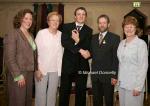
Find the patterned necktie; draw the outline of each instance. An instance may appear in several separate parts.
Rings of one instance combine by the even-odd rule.
[[[103,36],[100,32],[99,37],[99,45],[101,45],[103,38]]]
[[[77,31],[79,32],[80,31],[82,26],[76,26]]]

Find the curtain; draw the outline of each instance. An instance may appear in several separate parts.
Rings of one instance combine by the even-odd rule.
[[[40,29],[46,28],[48,27],[47,22],[47,17],[48,13],[54,11],[58,11],[58,14],[59,12],[62,16],[62,20],[63,18],[62,24],[61,24],[59,29],[61,29],[62,25],[64,22],[64,5],[59,3],[60,4],[52,4],[48,3],[50,4],[44,3],[40,4],[36,3],[34,5],[33,3],[34,9],[34,28],[33,32],[34,36],[35,37],[37,33]]]

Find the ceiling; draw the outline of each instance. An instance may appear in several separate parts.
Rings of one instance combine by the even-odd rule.
[[[56,2],[67,3],[94,3],[109,2],[131,2],[136,1],[134,0],[0,0],[1,4],[2,2],[5,3],[17,3],[15,2],[19,3],[23,3],[38,2],[51,2],[58,3]],[[143,3],[150,3],[150,0],[136,0],[137,1],[141,1]]]

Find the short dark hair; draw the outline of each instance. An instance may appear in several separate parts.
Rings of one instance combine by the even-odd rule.
[[[82,10],[85,11],[86,16],[87,16],[87,12],[85,8],[83,7],[79,7],[75,9],[74,14],[76,17],[76,13],[78,10]]]
[[[105,18],[107,21],[107,23],[110,23],[110,20],[108,16],[109,15],[103,14],[99,16],[98,15],[97,22],[98,23],[100,18]]]
[[[20,28],[22,21],[22,20],[26,14],[26,13],[30,13],[32,16],[33,19],[33,12],[29,9],[23,9],[19,11],[15,16],[13,20],[13,24],[14,28]],[[32,23],[32,25],[33,25],[33,24]]]

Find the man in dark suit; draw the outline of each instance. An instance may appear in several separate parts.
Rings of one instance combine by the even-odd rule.
[[[146,43],[148,47],[148,54],[149,52],[148,57],[148,62],[150,62],[150,25],[148,25],[145,30],[146,34],[141,36],[141,40],[142,38]],[[148,91],[150,94],[150,66],[148,66],[147,77]]]
[[[75,80],[76,93],[75,100],[75,106],[86,106],[86,88],[87,78],[87,74],[83,74],[84,71],[88,71],[90,70],[88,60],[89,56],[90,58],[89,48],[90,50],[90,45],[92,34],[92,29],[86,25],[85,26],[85,21],[87,16],[87,12],[85,8],[84,7],[80,7],[76,9],[74,13],[75,17],[75,22],[66,24],[63,26],[62,35],[62,44],[64,48],[64,53],[62,63],[62,69],[61,80],[60,91],[59,106],[67,106],[69,105],[69,101],[70,93],[72,85],[72,81]]]
[[[100,32],[97,34],[93,35],[92,40],[91,48],[92,60],[92,69],[91,76],[92,82],[93,100],[93,105],[96,106],[103,106],[103,95],[105,98],[105,102],[106,106],[113,106],[113,98],[114,86],[117,82],[118,61],[117,56],[117,49],[120,41],[120,37],[115,34],[108,31],[108,29],[110,25],[110,21],[108,16],[106,15],[100,15],[97,20],[98,24],[98,27]]]

